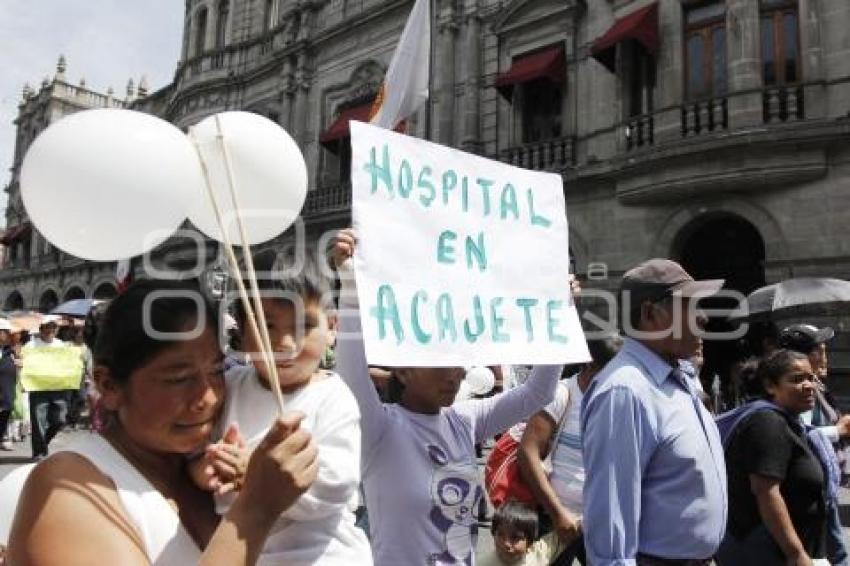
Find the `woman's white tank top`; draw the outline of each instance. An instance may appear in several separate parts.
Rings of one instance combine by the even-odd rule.
[[[198,564],[201,556],[201,551],[183,527],[175,510],[147,479],[99,434],[79,433],[69,436],[60,450],[78,454],[88,460],[115,484],[121,502],[128,518],[136,528],[150,563],[157,566]]]

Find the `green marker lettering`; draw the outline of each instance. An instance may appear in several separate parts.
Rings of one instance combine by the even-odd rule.
[[[376,147],[372,147],[370,151],[371,161],[364,166],[364,170],[371,175],[372,183],[371,194],[377,193],[378,187],[378,180],[382,181],[386,188],[389,195],[393,198],[394,194],[392,183],[392,176],[390,170],[389,149],[387,144],[384,144],[382,154],[382,164],[378,166],[377,161]]]
[[[523,309],[526,333],[527,337],[527,342],[532,342],[534,338],[533,323],[530,309],[538,304],[538,300],[533,298],[519,298],[515,300],[517,306]]]
[[[494,181],[487,179],[477,178],[476,181],[480,188],[482,192],[483,208],[483,215],[488,216],[490,212],[491,208],[490,195],[489,191],[490,187],[494,184]]]
[[[484,320],[480,296],[476,295],[473,298],[473,306],[475,326],[474,331],[470,323],[470,319],[464,320],[464,333],[466,340],[470,343],[475,343],[480,335],[484,332]]]
[[[500,216],[502,220],[506,219],[509,212],[512,212],[515,220],[519,220],[520,216],[517,199],[516,190],[512,184],[507,183],[502,190],[500,202]]]
[[[456,260],[455,255],[455,249],[452,244],[457,239],[457,235],[455,232],[448,230],[444,230],[440,235],[438,239],[437,254],[437,262],[445,264],[454,264]]]
[[[399,170],[398,187],[399,195],[404,198],[408,198],[413,188],[413,175],[411,167],[407,160],[402,160]]]
[[[484,233],[480,231],[477,238],[477,242],[468,235],[465,239],[465,248],[467,265],[468,269],[473,270],[473,258],[477,261],[479,272],[485,272],[487,268],[487,263],[486,252],[484,242]]]
[[[378,329],[379,339],[384,340],[387,334],[386,323],[388,321],[392,323],[393,329],[397,344],[401,344],[404,338],[404,334],[393,289],[389,284],[383,284],[378,288],[377,297],[377,306],[370,309],[370,315],[377,319],[378,325]]]
[[[438,297],[436,310],[437,318],[437,324],[440,341],[445,341],[447,335],[451,337],[451,342],[456,342],[458,337],[457,331],[451,298],[448,293],[443,293]]]
[[[543,216],[536,214],[534,207],[534,194],[533,190],[529,188],[527,191],[527,198],[531,221],[531,225],[535,225],[547,228],[551,225],[551,221]]]
[[[457,174],[452,170],[448,170],[444,172],[442,179],[442,199],[444,205],[448,205],[449,199],[449,191],[454,190],[457,184]]]
[[[490,300],[491,322],[492,341],[495,343],[505,343],[509,341],[509,335],[501,331],[501,330],[505,323],[505,318],[498,315],[498,310],[504,300],[502,297],[495,297]]]
[[[556,334],[556,329],[560,322],[559,320],[554,317],[553,310],[560,309],[563,307],[563,301],[559,300],[551,300],[547,302],[547,323],[548,337],[550,342],[560,343],[562,344],[567,343],[568,339],[562,335]]]
[[[431,339],[431,335],[425,332],[420,325],[419,310],[420,301],[424,303],[427,301],[427,293],[422,290],[415,292],[411,302],[411,314],[412,328],[417,341],[421,344],[428,344]]]
[[[425,189],[425,193],[420,195],[420,201],[424,207],[428,208],[436,197],[436,189],[433,183],[431,182],[430,177],[432,173],[432,169],[426,165],[421,169],[417,184],[420,189]]]

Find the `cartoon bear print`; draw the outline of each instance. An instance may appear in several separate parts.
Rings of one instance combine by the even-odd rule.
[[[428,445],[428,453],[435,466],[431,483],[431,496],[433,505],[430,514],[430,520],[444,535],[445,546],[442,553],[432,555],[428,563],[436,566],[451,565],[471,565],[477,538],[478,527],[475,512],[483,498],[483,491],[478,480],[478,472],[474,461],[449,463],[447,455],[440,446]]]

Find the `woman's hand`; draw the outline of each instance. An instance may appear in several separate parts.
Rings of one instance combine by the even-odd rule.
[[[801,554],[789,556],[786,560],[786,566],[812,566],[813,562],[811,558],[805,552],[801,552]]]
[[[559,537],[567,546],[582,536],[581,531],[581,520],[572,516],[569,512],[562,508],[560,513],[555,518],[553,524],[553,529]]]
[[[245,479],[240,498],[244,498],[259,510],[264,511],[269,516],[276,517],[294,503],[312,484],[316,477],[318,470],[317,449],[309,433],[299,428],[304,415],[299,413],[290,413],[276,421],[260,444],[253,452],[248,463]]]
[[[351,228],[349,228],[338,231],[335,237],[333,247],[332,254],[334,265],[337,269],[347,260],[352,257],[356,246],[356,238],[354,232]]]

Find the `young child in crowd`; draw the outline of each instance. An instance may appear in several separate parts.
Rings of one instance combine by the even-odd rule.
[[[289,255],[269,252],[258,255],[254,262],[258,275],[265,315],[287,412],[296,411],[305,414],[301,426],[310,432],[318,447],[319,470],[317,479],[306,493],[280,517],[269,536],[258,564],[351,566],[372,564],[371,548],[363,532],[355,526],[354,512],[359,500],[361,440],[359,411],[355,399],[339,375],[318,368],[329,339],[329,285],[317,260],[309,255],[299,269],[283,270],[294,265]],[[250,354],[252,364],[232,367],[226,374],[227,396],[218,426],[220,442],[210,446],[205,455],[190,463],[191,472],[197,484],[206,489],[216,490],[217,512],[226,512],[232,489],[237,489],[246,459],[242,444],[250,451],[265,435],[278,413],[278,406],[269,384],[270,374],[260,355],[261,350],[250,330],[240,303],[236,312],[244,351]],[[294,306],[293,299],[299,298],[302,304]]]
[[[382,403],[370,377],[362,340],[350,258],[356,251],[353,231],[345,230],[338,234],[334,248],[334,259],[342,280],[337,351],[337,367],[354,394],[360,407],[363,431],[363,478],[375,564],[379,566],[474,564],[477,535],[477,509],[483,502],[483,492],[476,463],[475,444],[502,432],[552,401],[562,366],[536,366],[526,383],[505,393],[488,398],[453,403],[465,373],[463,368],[415,367],[391,368],[393,377],[402,387],[399,403]]]
[[[500,507],[494,514],[491,525],[494,544],[492,548],[478,556],[478,566],[548,566],[564,548],[555,532],[551,532],[538,540],[539,525],[537,512],[529,507],[518,502],[510,501]]]

